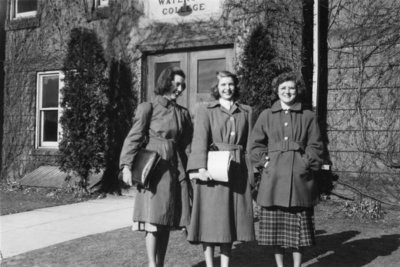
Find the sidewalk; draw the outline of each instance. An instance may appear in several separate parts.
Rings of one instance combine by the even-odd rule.
[[[11,215],[0,216],[0,250],[3,258],[11,257],[29,251],[45,247],[73,239],[126,227],[131,225],[131,219],[134,201],[134,197],[130,196],[107,196],[106,198],[93,200],[74,204],[40,209]]]

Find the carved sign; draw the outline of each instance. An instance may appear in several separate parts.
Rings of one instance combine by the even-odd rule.
[[[150,0],[145,2],[148,18],[154,20],[181,20],[200,19],[204,19],[217,15],[221,14],[222,8],[222,4],[223,0]]]

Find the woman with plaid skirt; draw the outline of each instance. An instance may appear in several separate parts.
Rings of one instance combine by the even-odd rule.
[[[261,208],[258,243],[262,245],[273,246],[277,266],[283,266],[284,249],[289,247],[292,251],[294,266],[301,266],[303,248],[315,244],[314,225],[314,206],[318,200],[318,193],[312,172],[320,169],[322,161],[321,157],[323,150],[320,131],[314,113],[304,108],[301,99],[304,89],[300,79],[293,73],[283,73],[274,79],[272,84],[273,90],[279,99],[271,107],[261,113],[253,129],[251,137],[251,158],[255,166],[262,169],[262,176],[257,197],[257,202]]]

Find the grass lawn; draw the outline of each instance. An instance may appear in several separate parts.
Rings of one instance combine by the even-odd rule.
[[[3,182],[0,182],[0,215],[5,215],[42,208],[67,204],[85,201],[94,196],[82,196],[78,195],[73,191],[71,190],[51,188],[28,187],[12,186],[8,185]]]

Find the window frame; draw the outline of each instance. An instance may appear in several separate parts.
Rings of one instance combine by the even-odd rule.
[[[58,149],[58,148],[62,133],[62,130],[60,122],[60,118],[62,114],[62,109],[60,105],[62,97],[61,91],[64,86],[64,73],[61,71],[45,71],[37,73],[37,101],[36,110],[36,128],[35,132],[36,136],[36,143],[35,147],[39,149],[43,148]],[[58,75],[59,82],[58,93],[58,106],[50,108],[42,108],[43,84],[43,77],[53,76]],[[55,109],[58,113],[57,121],[58,119],[57,128],[57,141],[43,141],[43,126],[44,128],[43,119],[43,111],[54,111]]]
[[[95,7],[98,8],[103,8],[108,7],[110,3],[109,4],[109,0],[95,0]]]
[[[17,9],[18,7],[18,1],[20,0],[11,0],[11,8],[12,18],[15,19],[21,19],[25,18],[34,17],[37,15],[38,9],[38,4],[39,0],[37,0],[36,5],[36,10],[32,11],[25,12],[21,12],[19,13]]]

